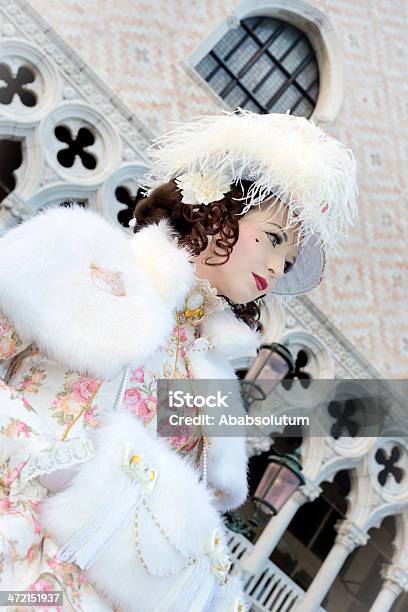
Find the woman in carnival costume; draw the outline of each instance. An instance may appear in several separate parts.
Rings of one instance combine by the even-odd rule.
[[[64,591],[64,610],[161,612],[236,611],[245,609],[239,580],[229,575],[229,561],[224,542],[222,512],[241,506],[247,495],[247,453],[244,439],[188,434],[159,439],[156,432],[157,379],[237,379],[227,358],[255,354],[261,340],[256,328],[261,302],[275,296],[304,294],[320,284],[326,252],[345,234],[356,212],[356,166],[351,151],[306,119],[288,115],[260,115],[241,111],[203,118],[181,125],[154,143],[150,151],[152,173],[146,178],[147,197],[137,202],[131,237],[93,212],[79,207],[49,209],[8,232],[0,241],[0,358],[2,378],[0,389],[0,590]]]

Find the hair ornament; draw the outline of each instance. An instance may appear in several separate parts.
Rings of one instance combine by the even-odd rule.
[[[206,170],[199,172],[193,172],[183,173],[174,180],[181,191],[183,197],[181,203],[192,204],[201,204],[208,205],[213,202],[222,200],[225,194],[229,192],[231,184],[227,177],[223,174],[215,171]]]

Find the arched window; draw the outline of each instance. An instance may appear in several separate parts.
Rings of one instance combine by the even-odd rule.
[[[239,107],[259,113],[285,113],[289,110],[294,115],[310,118],[320,127],[333,123],[339,112],[344,98],[343,67],[343,51],[331,22],[324,13],[303,0],[242,0],[234,9],[192,52],[183,66],[191,76],[217,105],[226,110],[233,110]]]
[[[269,17],[260,16],[240,20],[239,26],[228,30],[209,52],[195,67],[198,73],[224,102],[232,109],[239,107],[260,113],[278,112],[284,114],[289,108],[292,115],[310,117],[316,105],[319,92],[319,73],[317,59],[308,37],[302,30],[286,22]]]

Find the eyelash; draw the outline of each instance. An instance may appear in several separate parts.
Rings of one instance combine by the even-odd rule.
[[[266,232],[268,238],[273,246],[274,247],[281,244],[282,243],[282,239],[278,234],[274,233],[270,233]],[[268,237],[272,236],[276,241],[275,243]]]
[[[282,243],[282,239],[278,234],[266,232],[267,236],[274,248]],[[289,262],[285,262],[284,270],[284,274],[290,271],[294,264],[293,264]],[[272,236],[274,238],[275,242],[272,241],[270,237]]]

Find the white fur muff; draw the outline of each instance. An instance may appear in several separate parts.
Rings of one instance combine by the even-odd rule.
[[[121,467],[121,451],[124,442],[129,441],[134,444],[137,451],[158,474],[157,481],[152,493],[146,498],[155,517],[173,545],[182,552],[182,556],[173,550],[151,518],[142,507],[139,520],[139,544],[148,569],[157,574],[175,572],[175,576],[160,578],[149,574],[142,566],[136,552],[134,523],[135,507],[115,530],[110,540],[87,570],[87,574],[97,584],[98,588],[119,604],[123,612],[135,610],[136,600],[138,612],[152,612],[165,597],[177,579],[178,571],[184,567],[189,557],[201,557],[205,551],[205,543],[215,529],[223,530],[222,521],[213,504],[213,495],[198,479],[198,472],[178,455],[170,450],[164,440],[154,440],[148,435],[143,426],[130,415],[122,413],[110,417],[102,428],[95,434],[96,454],[73,479],[67,489],[45,499],[42,505],[41,522],[48,533],[61,545],[92,523],[94,515],[106,506],[106,521],[114,521],[115,507],[110,507],[108,500],[115,490],[125,497],[133,483]]]

